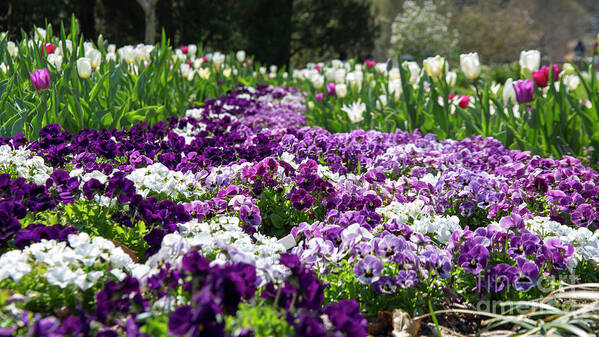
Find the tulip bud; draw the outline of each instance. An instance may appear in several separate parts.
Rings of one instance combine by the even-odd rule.
[[[18,55],[18,47],[14,42],[10,41],[7,42],[7,47],[9,55],[14,58],[15,57]]]
[[[453,71],[449,71],[446,75],[446,81],[448,85],[448,86],[453,87],[455,86],[457,79],[457,73]]]
[[[4,73],[2,74],[7,74],[8,72],[8,68],[5,63],[1,63],[0,66],[0,72]]]
[[[316,93],[315,98],[318,102],[321,102],[323,100],[324,96],[324,94],[319,92],[320,93]]]
[[[309,101],[308,104],[308,109],[312,110],[313,108],[314,110],[314,103],[313,101]]]
[[[515,103],[516,103],[516,96],[513,85],[513,80],[510,78],[508,78],[505,83],[502,94],[503,101],[507,104],[508,102]]]
[[[91,76],[92,68],[90,59],[88,58],[82,57],[84,58],[79,58],[77,61],[77,69],[78,73],[81,78],[86,79],[90,77]]]
[[[473,80],[480,75],[481,67],[478,54],[476,53],[471,53],[467,54],[460,54],[460,65],[461,69],[464,74],[468,79]]]
[[[244,62],[246,55],[245,51],[243,50],[239,50],[238,52],[237,50],[236,57],[237,61],[241,63]]]
[[[393,67],[393,63],[392,59],[389,58],[386,63],[386,69],[388,73]]]

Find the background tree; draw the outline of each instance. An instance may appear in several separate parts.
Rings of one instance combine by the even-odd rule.
[[[540,34],[535,28],[534,21],[529,11],[518,6],[514,3],[507,3],[503,0],[487,0],[465,6],[460,11],[460,15],[453,15],[453,24],[459,33],[459,47],[462,52],[477,51],[483,63],[495,63],[512,62],[518,59],[520,50],[534,48]]]

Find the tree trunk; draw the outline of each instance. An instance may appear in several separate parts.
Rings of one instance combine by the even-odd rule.
[[[157,22],[156,9],[156,5],[159,0],[137,0],[138,3],[142,8],[145,14],[145,44],[154,44],[156,40],[156,26]]]

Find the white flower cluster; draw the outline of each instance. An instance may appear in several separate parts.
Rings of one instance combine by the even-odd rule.
[[[110,273],[116,278],[121,280],[137,266],[130,257],[120,247],[116,247],[112,242],[101,237],[95,237],[90,240],[89,234],[83,233],[69,235],[68,239],[69,243],[52,240],[43,240],[38,243],[34,243],[22,250],[12,250],[0,256],[0,280],[11,279],[17,283],[24,276],[36,269],[45,268],[44,276],[48,284],[62,288],[73,285],[83,290],[89,289],[106,275],[106,271],[111,268]]]
[[[17,176],[22,177],[39,185],[44,185],[49,176],[54,170],[50,167],[45,165],[43,158],[36,156],[30,151],[22,148],[18,148],[13,150],[11,146],[7,145],[2,145],[0,148],[0,172],[4,172],[6,173],[13,172],[17,174]]]
[[[574,256],[579,260],[589,260],[597,264],[599,263],[599,231],[593,232],[584,227],[574,228],[561,224],[546,217],[537,216],[531,219],[525,220],[525,224],[528,230],[544,237],[555,237],[565,243],[571,244],[575,249]]]
[[[452,233],[457,230],[461,230],[458,216],[443,216],[435,215],[431,207],[426,205],[422,200],[417,200],[409,203],[401,203],[394,201],[388,205],[377,209],[378,213],[387,220],[395,219],[398,224],[409,224],[415,233],[419,233],[433,237],[440,242],[444,243],[448,241]]]
[[[192,199],[197,200],[207,191],[199,185],[195,175],[189,171],[186,173],[171,170],[161,163],[155,163],[146,167],[136,169],[126,177],[134,182],[137,192],[145,198],[151,192],[155,192],[161,194],[165,194],[170,197],[176,199],[182,196],[187,199]]]
[[[228,262],[253,264],[256,268],[260,286],[272,280],[282,280],[287,274],[286,268],[279,263],[279,255],[286,250],[275,238],[267,237],[258,233],[253,235],[257,242],[252,242],[252,238],[241,229],[239,217],[224,216],[207,222],[199,222],[195,220],[179,225],[180,233],[172,233],[165,236],[159,251],[146,262],[149,276],[157,271],[159,267],[168,262],[175,266],[180,266],[183,255],[191,248],[195,248],[201,251],[204,256],[212,254],[217,254],[211,264],[224,264]]]

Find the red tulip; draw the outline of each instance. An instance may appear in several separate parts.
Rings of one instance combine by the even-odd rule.
[[[55,46],[52,44],[46,44],[45,47],[47,54],[53,54],[55,50]]]
[[[455,96],[456,95],[452,93],[448,95],[448,99],[451,100],[453,100]]]
[[[469,101],[470,99],[468,95],[462,95],[460,99],[458,105],[460,108],[465,109],[468,107]]]
[[[188,46],[183,46],[182,48],[181,46],[181,51],[183,54],[187,54],[189,49]]]
[[[375,67],[375,61],[371,60],[365,60],[365,62],[364,63],[367,68],[370,69]]]
[[[320,72],[322,69],[323,68],[319,65],[315,65],[314,68],[316,70]]]
[[[559,67],[556,65],[551,65],[551,68],[547,66],[542,67],[539,71],[533,72],[532,71],[532,76],[534,80],[537,85],[538,86],[543,88],[547,86],[549,81],[549,73],[550,69],[554,69],[553,70],[554,79],[556,82],[559,78]]]

